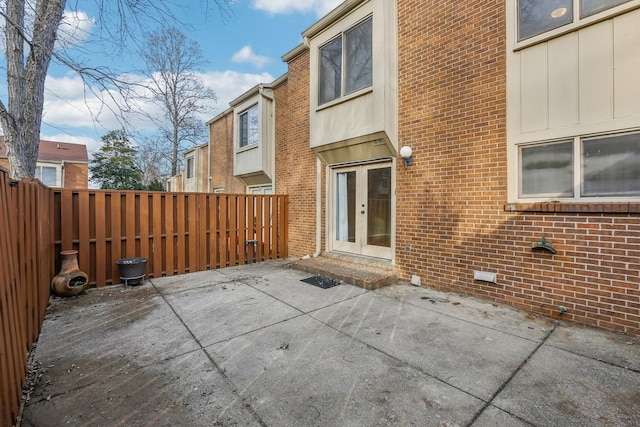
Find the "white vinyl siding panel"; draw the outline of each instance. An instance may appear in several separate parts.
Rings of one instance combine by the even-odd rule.
[[[605,121],[613,118],[613,40],[612,21],[606,21],[599,24],[585,28],[579,32],[579,69],[578,74],[580,93],[580,123],[584,124]]]
[[[560,128],[576,125],[579,121],[578,92],[579,88],[578,81],[575,77],[578,73],[578,52],[575,48],[577,41],[577,34],[573,33],[561,38],[552,40],[548,44],[549,66],[549,128]]]
[[[634,127],[640,117],[640,37],[640,8],[626,14],[512,53],[518,66],[512,66],[510,72],[518,72],[512,88],[519,94],[514,100],[518,109],[510,108],[510,114],[516,113],[518,120],[513,120],[510,132],[516,142],[541,140]]]
[[[522,132],[528,132],[546,129],[548,128],[549,105],[548,92],[548,65],[547,44],[541,44],[521,52],[521,81],[527,83],[521,85],[521,94],[520,98],[521,106],[521,114]]]
[[[640,79],[640,10],[635,12],[620,16],[614,19],[613,37],[614,41],[614,85],[615,117],[624,117],[640,114]]]
[[[374,96],[371,92],[353,99],[348,102],[338,104],[329,109],[320,110],[316,112],[314,134],[316,138],[312,142],[311,147],[322,145],[325,141],[344,140],[358,136],[372,133],[377,129],[374,124],[384,122],[383,112],[380,108],[376,109],[374,103]]]

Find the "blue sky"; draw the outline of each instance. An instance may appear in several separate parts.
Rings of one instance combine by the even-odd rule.
[[[280,60],[281,56],[301,43],[301,33],[343,0],[236,0],[231,6],[231,15],[223,20],[214,7],[206,13],[195,0],[181,0],[190,7],[177,11],[176,15],[180,21],[190,25],[181,26],[175,23],[188,38],[198,42],[208,63],[202,72],[205,84],[217,92],[218,102],[212,108],[211,113],[202,118],[203,122],[228,108],[228,102],[259,83],[269,83],[286,72],[286,65]],[[41,139],[82,143],[86,144],[90,153],[99,147],[100,137],[109,131],[120,127],[118,121],[97,99],[104,94],[87,92],[78,77],[63,66],[52,63],[46,85],[45,108]],[[88,64],[109,66],[124,72],[136,74],[143,66],[135,55],[125,57],[107,56],[94,47],[81,46],[97,31],[95,10],[76,10],[82,35],[77,37],[83,41],[76,41]],[[150,124],[139,121],[135,124],[143,131]],[[80,8],[92,2],[77,2]]]

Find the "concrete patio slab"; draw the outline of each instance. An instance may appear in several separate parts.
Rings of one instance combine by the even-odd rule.
[[[145,285],[126,289],[119,287],[102,290],[91,290],[84,295],[67,299],[55,299],[50,306],[37,347],[38,358],[50,381],[36,389],[36,397],[44,398],[55,394],[59,389],[73,390],[95,381],[94,373],[99,372],[106,377],[118,375],[133,367],[144,367],[200,348],[183,324],[157,294],[148,281]]]
[[[542,340],[553,327],[553,320],[546,318],[536,317],[517,310],[469,297],[462,297],[455,294],[422,287],[400,285],[387,287],[376,291],[380,294],[437,313],[476,324],[527,339],[538,341]]]
[[[311,314],[315,318],[338,330],[390,355],[476,397],[489,400],[508,378],[538,345],[536,341],[528,340],[467,321],[443,315],[375,293],[368,293]]]
[[[178,316],[188,325],[189,329],[203,346],[226,340],[301,315],[301,312],[241,282],[235,282],[224,284],[217,284],[204,288],[198,287],[180,292],[167,295],[166,299]]]
[[[545,345],[533,355],[531,359],[496,398],[492,404],[506,411],[517,414],[532,424],[540,426],[584,426],[593,425],[640,426],[640,372],[636,372]]]
[[[256,410],[267,425],[421,425],[427,426],[462,425],[468,423],[482,406],[483,402],[422,372],[383,352],[374,349],[319,322],[303,316],[206,348],[215,360],[220,360],[220,366],[238,387],[240,392]]]
[[[309,275],[289,269],[287,262],[271,262],[182,276],[153,279],[140,286],[89,291],[78,297],[52,300],[32,364],[35,385],[24,408],[22,426],[192,425],[196,426],[383,425],[486,426],[577,425],[587,426],[640,425],[640,379],[638,338],[538,319],[514,310],[463,297],[402,284],[373,292],[344,284],[324,290],[299,281]]]
[[[493,406],[488,406],[482,413],[472,424],[475,427],[530,427],[532,424],[520,419],[513,415],[499,409]]]
[[[105,426],[124,425],[133,426],[226,425],[260,425],[251,410],[239,399],[228,382],[212,365],[209,359],[203,351],[195,351],[146,367],[131,366],[125,371],[113,376],[107,375],[94,376],[95,381],[83,387],[69,389],[59,388],[64,394],[54,394],[31,404],[24,415],[23,426],[51,426],[72,425]]]
[[[606,362],[610,364],[631,369],[640,372],[640,338],[623,334],[604,331],[591,328],[573,326],[569,328],[559,328],[550,338],[547,342],[548,345],[593,359]]]
[[[159,293],[164,294],[168,294],[205,287],[218,284],[230,283],[234,281],[234,279],[220,272],[220,270],[214,270],[210,271],[206,271],[191,273],[186,277],[183,275],[173,276],[153,279],[154,286]]]
[[[307,313],[362,294],[368,291],[356,286],[343,285],[337,286],[327,289],[323,289],[301,281],[312,276],[312,274],[306,272],[288,269],[280,269],[275,271],[267,273],[259,277],[244,278],[243,282],[297,309],[304,313]]]

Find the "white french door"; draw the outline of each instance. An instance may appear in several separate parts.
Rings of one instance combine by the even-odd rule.
[[[331,230],[332,249],[362,255],[388,259],[392,259],[392,163],[369,164],[337,169],[332,171],[333,212],[332,226]]]

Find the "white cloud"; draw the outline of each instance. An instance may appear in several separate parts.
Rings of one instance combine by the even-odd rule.
[[[116,93],[104,91],[92,91],[85,88],[81,78],[76,76],[57,78],[49,76],[46,81],[45,101],[43,121],[49,128],[61,129],[61,133],[95,135],[97,131],[101,136],[110,130],[119,129],[122,125],[114,111],[118,111],[117,103],[122,101],[121,97]],[[244,73],[228,70],[226,71],[212,71],[200,74],[205,87],[213,89],[216,93],[218,100],[216,104],[212,105],[211,112],[200,117],[203,124],[219,113],[229,108],[229,102],[241,95],[248,90],[260,83],[270,83],[275,79],[269,72],[255,73]],[[138,131],[152,131],[156,128],[151,122],[140,117],[130,117],[130,125]],[[158,106],[151,103],[145,103],[139,107],[143,107],[147,113],[157,112],[159,116],[161,112]],[[127,79],[144,83],[145,78],[139,75],[128,75]]]
[[[56,78],[48,76],[45,83],[45,99],[43,115],[43,121],[53,127],[85,127],[92,128],[97,126],[112,129],[120,128],[121,124],[112,110],[117,110],[117,102],[120,98],[119,94],[96,90],[92,92],[89,87],[87,89],[79,76]]]
[[[260,83],[270,83],[275,79],[270,73],[266,72],[256,74],[248,73],[241,73],[234,71],[213,71],[203,74],[204,83],[207,87],[213,89],[216,93],[218,98],[217,107],[218,112],[223,111],[229,107],[230,102],[241,95],[248,90]]]
[[[256,68],[261,68],[265,65],[270,61],[268,57],[255,54],[252,49],[248,44],[242,48],[237,52],[233,55],[231,60],[236,63],[241,63],[245,62],[253,64]]]
[[[253,7],[259,10],[262,10],[272,14],[293,13],[306,13],[310,11],[314,11],[318,17],[322,17],[343,2],[343,0],[311,0],[307,1],[293,0],[253,0]]]
[[[62,47],[64,48],[83,43],[90,35],[92,30],[95,25],[95,18],[90,18],[84,11],[65,11],[63,17],[62,21],[58,28],[56,47]]]
[[[55,49],[66,48],[81,44],[88,39],[95,25],[95,19],[88,16],[85,12],[78,10],[77,11],[65,10],[57,32],[57,39],[55,43]],[[34,13],[34,5],[28,3],[25,9],[25,30],[28,37],[31,37],[31,31],[33,27],[35,18]],[[4,17],[0,17],[0,31],[3,35],[6,22]],[[4,37],[0,38],[0,50],[4,52],[6,45]],[[0,0],[0,6],[4,10],[6,7],[6,0]]]

